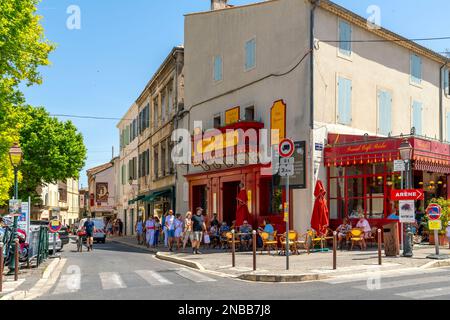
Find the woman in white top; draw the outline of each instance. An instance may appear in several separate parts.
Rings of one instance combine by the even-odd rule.
[[[146,233],[147,247],[153,246],[154,242],[155,224],[154,219],[153,217],[149,217],[145,225],[146,229]]]
[[[193,239],[192,219],[192,214],[190,211],[186,213],[186,217],[184,223],[184,229],[183,233],[184,237],[183,244],[183,249],[184,251],[188,240],[189,238],[190,240],[192,245]]]

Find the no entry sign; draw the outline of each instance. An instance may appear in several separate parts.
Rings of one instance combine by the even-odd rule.
[[[408,189],[404,190],[391,190],[391,201],[408,200],[423,200],[424,198],[424,194],[423,190],[419,189]]]

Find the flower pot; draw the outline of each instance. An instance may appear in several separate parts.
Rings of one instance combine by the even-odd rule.
[[[439,235],[439,244],[442,245],[448,245],[448,239],[446,235]],[[432,231],[430,231],[429,240],[430,245],[434,245],[435,243],[434,232]]]

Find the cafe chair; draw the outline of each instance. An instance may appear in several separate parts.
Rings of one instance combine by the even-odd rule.
[[[291,230],[288,232],[289,242],[289,250],[298,254],[297,246],[298,234],[295,230]],[[284,233],[281,237],[281,242],[280,240],[281,246],[281,253],[282,251],[285,255],[286,253],[286,233]]]
[[[364,234],[363,230],[359,229],[352,229],[349,234],[350,234],[351,245],[351,249],[349,250],[353,250],[354,245],[359,245],[362,251],[363,250],[365,249],[365,243]]]
[[[270,253],[270,249],[273,248],[274,248],[275,251],[278,251],[278,242],[276,236],[277,231],[274,231],[273,236],[273,240],[270,240],[270,234],[267,232],[263,232],[260,234],[263,244],[262,248],[261,249],[261,253],[262,255],[265,248],[268,252],[269,255]]]

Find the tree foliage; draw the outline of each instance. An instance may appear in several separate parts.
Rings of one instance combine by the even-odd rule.
[[[71,121],[63,122],[54,117],[51,117],[45,109],[41,108],[26,107],[23,126],[20,130],[20,144],[24,153],[23,158],[23,162],[20,168],[23,178],[20,184],[20,194],[22,198],[29,195],[33,197],[38,187],[46,183],[55,183],[58,181],[63,181],[68,178],[78,178],[80,172],[85,165],[86,155],[86,149],[84,145],[83,138]]]
[[[3,205],[10,196],[10,192],[13,182],[13,174],[8,152],[13,143],[19,140],[19,132],[23,124],[22,120],[25,114],[20,107],[26,102],[19,88],[20,83],[26,83],[27,85],[40,84],[42,80],[38,68],[49,64],[48,56],[55,46],[46,40],[40,21],[41,17],[35,13],[39,0],[0,0],[0,7],[0,205]]]

